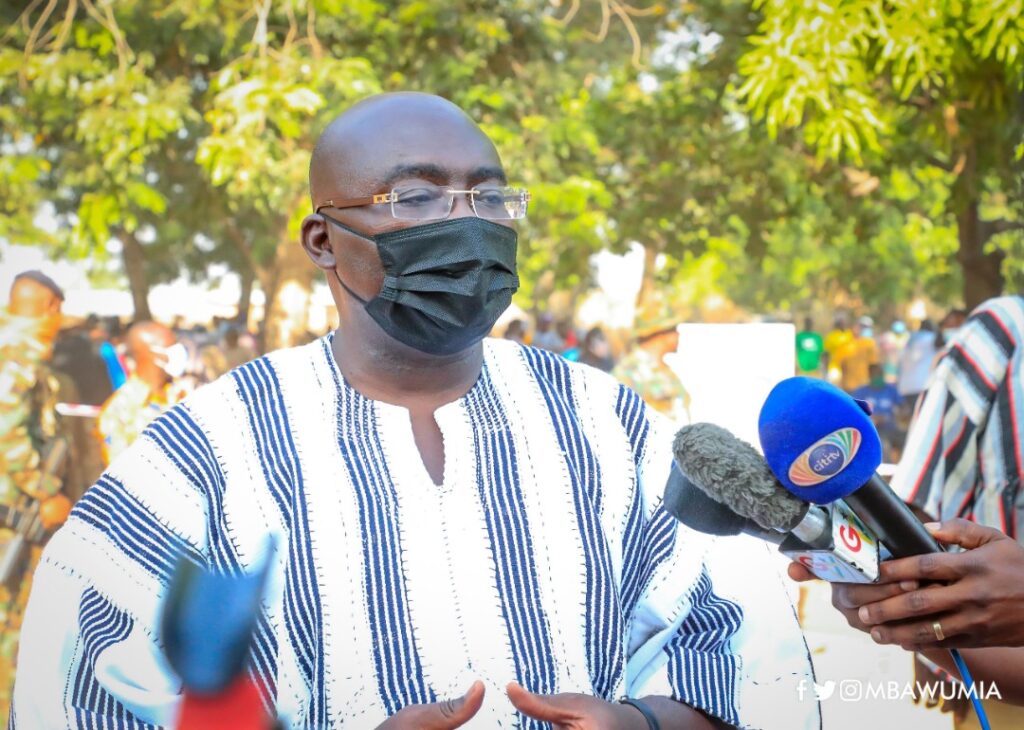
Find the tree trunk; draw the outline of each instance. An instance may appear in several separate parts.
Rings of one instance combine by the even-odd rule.
[[[247,327],[248,323],[253,287],[255,279],[255,274],[250,268],[246,267],[239,272],[240,282],[240,294],[237,306],[237,320],[242,323]]]
[[[985,253],[984,247],[989,237],[979,217],[978,200],[972,200],[957,215],[959,247],[957,258],[963,271],[963,295],[965,307],[972,310],[987,299],[998,296],[1003,293],[1004,281],[1001,269],[1003,256],[1001,252]]]
[[[152,319],[152,315],[148,304],[149,284],[145,266],[145,252],[143,246],[133,234],[121,229],[117,233],[117,237],[122,245],[122,255],[125,272],[128,279],[133,302],[134,320],[139,321]]]
[[[979,211],[980,195],[978,182],[977,157],[973,146],[969,146],[965,152],[963,168],[952,190],[957,223],[959,247],[957,257],[963,276],[963,295],[965,307],[972,310],[987,299],[1000,295],[1003,291],[1004,279],[1001,270],[1003,256],[1000,252],[984,253],[985,246],[992,234],[992,229],[981,220]]]

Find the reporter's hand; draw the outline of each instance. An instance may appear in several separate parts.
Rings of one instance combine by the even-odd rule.
[[[851,627],[867,632],[871,628],[861,620],[858,611],[862,606],[882,601],[917,588],[918,584],[914,580],[894,583],[855,584],[845,583],[830,583],[833,606],[842,613]],[[799,563],[793,562],[788,567],[788,573],[791,579],[800,582],[817,579],[808,569]]]
[[[1024,646],[1024,547],[998,530],[981,526],[960,518],[928,527],[939,541],[964,547],[966,552],[929,554],[885,562],[881,567],[881,578],[889,582],[939,582],[892,597],[870,601],[859,609],[858,619],[868,626],[876,643],[897,644],[908,649],[1003,647]],[[945,640],[937,640],[934,622],[939,622]]]
[[[622,704],[609,702],[589,695],[569,693],[542,695],[532,693],[516,683],[509,683],[506,690],[511,703],[525,716],[552,723],[555,730],[646,730],[647,724],[643,716],[634,708]]]
[[[470,720],[480,709],[484,695],[484,684],[477,680],[462,697],[430,704],[412,705],[404,708],[380,725],[377,730],[452,730],[461,726]]]

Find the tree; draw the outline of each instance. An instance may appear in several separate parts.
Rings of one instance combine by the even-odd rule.
[[[1021,164],[1015,153],[1024,129],[1024,63],[1024,21],[1014,1],[972,0],[945,3],[911,0],[894,4],[873,0],[829,0],[819,3],[794,3],[783,0],[756,0],[755,7],[764,17],[738,67],[746,80],[739,92],[756,118],[764,120],[770,133],[797,127],[821,157],[867,165],[876,175],[893,168],[904,168],[912,176],[927,176],[929,166],[949,177],[949,193],[945,214],[955,223],[958,241],[956,258],[963,275],[963,298],[969,307],[1003,291],[1004,277],[1018,270],[1005,254],[1019,247],[1024,223],[1021,207]]]

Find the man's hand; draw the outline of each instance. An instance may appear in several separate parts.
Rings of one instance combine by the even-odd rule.
[[[526,716],[551,723],[555,730],[647,730],[648,726],[646,719],[636,708],[623,704],[609,702],[589,695],[569,693],[550,695],[537,695],[514,682],[507,685],[507,695],[514,706]],[[703,715],[685,704],[663,697],[643,698],[664,727],[692,730],[714,730],[715,725]]]
[[[380,725],[377,730],[452,730],[461,726],[470,720],[479,710],[482,704],[484,695],[484,684],[477,680],[462,697],[431,704],[413,705],[404,708]]]
[[[907,649],[967,648],[1024,646],[1024,547],[998,530],[981,526],[963,519],[954,519],[928,528],[939,541],[964,547],[966,552],[923,555],[882,563],[881,578],[890,583],[931,583],[918,590],[905,591],[899,595],[871,601],[859,609],[858,618],[869,627],[875,641],[882,644],[897,644]],[[938,621],[946,640],[937,640],[934,625]]]
[[[647,724],[642,715],[634,708],[583,694],[566,693],[551,695],[541,695],[532,693],[516,683],[509,683],[506,689],[510,701],[520,712],[529,717],[552,723],[556,730],[646,730]]]
[[[833,606],[842,613],[851,627],[867,632],[871,629],[861,619],[858,612],[861,607],[901,595],[918,587],[916,581],[906,581],[901,583],[855,584],[841,583],[831,583]],[[803,565],[794,562],[788,566],[788,574],[793,580],[801,582],[818,579]]]

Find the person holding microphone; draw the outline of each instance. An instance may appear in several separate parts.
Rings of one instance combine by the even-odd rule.
[[[869,633],[878,644],[894,644],[918,652],[953,675],[959,676],[948,650],[959,648],[977,683],[995,684],[1004,702],[1024,706],[1024,547],[998,530],[959,518],[925,525],[936,539],[946,546],[960,546],[964,551],[928,554],[882,562],[879,583],[865,584],[832,583],[832,602],[853,628]],[[804,566],[793,562],[788,569],[791,578],[800,582],[815,578]]]

